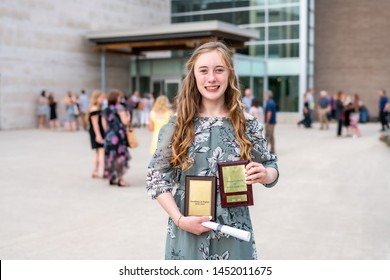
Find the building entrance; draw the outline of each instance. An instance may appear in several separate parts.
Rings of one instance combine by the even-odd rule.
[[[153,80],[152,83],[152,90],[154,94],[154,98],[160,95],[166,95],[171,103],[173,103],[174,97],[177,95],[181,82],[179,79],[161,79],[157,80]]]

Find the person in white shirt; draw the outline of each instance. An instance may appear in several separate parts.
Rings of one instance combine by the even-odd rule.
[[[252,105],[249,111],[249,114],[253,116],[258,119],[261,124],[264,124],[264,111],[260,104],[259,100],[257,98],[253,98],[252,103]]]
[[[242,101],[245,105],[245,111],[248,112],[249,112],[250,109],[252,105],[252,101],[254,97],[252,95],[251,90],[252,89],[249,88],[245,89],[244,96],[242,99]]]

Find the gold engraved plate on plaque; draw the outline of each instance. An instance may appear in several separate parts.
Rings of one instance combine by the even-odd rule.
[[[216,190],[216,177],[210,176],[186,176],[185,195],[185,216],[212,216],[212,220],[215,220],[216,202],[215,204]]]
[[[247,202],[248,198],[246,194],[242,195],[233,195],[227,196],[227,201],[228,203],[241,202]]]
[[[243,192],[247,191],[247,186],[245,182],[245,165],[239,165],[235,166],[227,166],[223,167],[223,173],[224,187],[225,193],[228,193]]]
[[[246,165],[250,162],[247,160],[243,160],[239,161],[223,162],[218,163],[219,187],[220,194],[221,200],[221,207],[225,208],[227,207],[246,206],[250,206],[254,204],[253,199],[252,185],[246,184],[246,176],[245,178]]]

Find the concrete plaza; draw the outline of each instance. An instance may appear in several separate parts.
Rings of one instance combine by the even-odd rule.
[[[131,168],[124,178],[132,184],[129,188],[110,187],[107,181],[91,178],[93,153],[90,148],[88,133],[81,131],[73,133],[33,130],[0,131],[0,259],[162,259],[164,255],[167,216],[157,203],[147,196],[145,188],[146,169],[150,156],[148,151],[151,135],[146,129],[136,129],[141,146],[132,151]],[[291,124],[279,124],[276,128],[276,150],[279,157],[280,181],[274,188],[267,189],[259,185],[254,186],[255,204],[251,210],[259,256],[263,259],[390,259],[390,149],[379,140],[379,124],[361,125],[362,138],[354,139],[345,137],[337,138],[335,124],[327,131],[320,131],[316,126],[312,129],[303,129]]]

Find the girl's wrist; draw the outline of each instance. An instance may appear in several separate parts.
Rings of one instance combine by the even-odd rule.
[[[183,216],[181,213],[180,216],[177,218],[175,223],[178,228],[180,228],[180,222]]]

